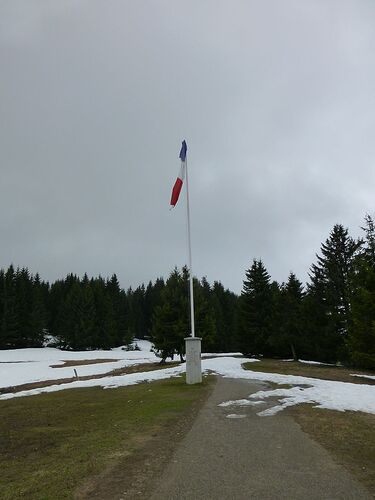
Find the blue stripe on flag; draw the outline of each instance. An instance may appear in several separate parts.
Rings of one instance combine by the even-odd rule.
[[[181,161],[185,161],[186,159],[187,149],[187,145],[185,140],[183,140],[182,145],[180,152],[179,158],[180,156]]]

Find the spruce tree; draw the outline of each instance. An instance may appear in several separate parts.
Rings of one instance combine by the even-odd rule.
[[[194,289],[195,315],[195,321],[196,335],[202,339],[202,352],[215,352],[217,349],[217,334],[214,309],[212,304],[211,295],[211,287],[206,278],[205,277],[199,282],[195,277],[193,281]],[[187,269],[186,270],[187,275],[186,280],[189,280],[189,273]],[[185,293],[189,293],[187,289]]]
[[[17,347],[25,347],[29,346],[30,340],[31,319],[33,294],[31,278],[29,271],[25,268],[16,270],[14,279],[15,287],[15,296],[18,320],[18,338]]]
[[[7,342],[6,331],[4,327],[4,317],[6,297],[5,276],[5,271],[2,269],[0,269],[0,349],[7,349]]]
[[[226,293],[222,284],[216,281],[215,281],[212,287],[211,298],[212,305],[215,321],[215,328],[216,332],[215,347],[213,348],[213,352],[229,352],[231,349],[231,343],[229,339],[233,334],[232,325],[228,327],[226,319],[227,319],[229,305],[226,304]]]
[[[239,320],[238,344],[242,353],[246,355],[269,355],[269,339],[272,322],[272,318],[273,308],[270,276],[267,271],[261,260],[254,259],[251,268],[246,271],[246,278],[243,283],[243,288],[240,300]]]
[[[336,224],[325,243],[321,245],[321,256],[317,254],[317,264],[312,265],[310,275],[311,282],[308,287],[308,302],[310,310],[307,314],[314,323],[310,323],[310,333],[314,339],[318,357],[323,361],[334,361],[347,359],[348,355],[346,347],[351,312],[350,302],[351,296],[351,278],[354,267],[354,260],[362,241],[355,241],[349,236],[348,231],[340,224]]]
[[[44,294],[45,290],[45,286],[41,281],[38,273],[32,280],[32,305],[30,317],[30,328],[28,342],[28,347],[39,347],[43,346],[44,336],[47,326],[47,314],[45,296]]]
[[[98,328],[98,324],[96,319],[94,297],[90,288],[81,284],[76,282],[70,289],[61,307],[59,315],[59,329],[58,333],[64,348],[75,350],[84,350],[98,347],[98,343],[97,339],[99,335]]]
[[[2,285],[2,321],[0,327],[1,348],[4,349],[23,347],[23,343],[19,333],[19,322],[17,302],[16,292],[15,277],[16,277],[13,265],[11,265],[7,270],[3,276]]]
[[[130,334],[129,325],[129,307],[126,294],[120,287],[116,274],[113,274],[109,281],[107,279],[106,288],[107,294],[112,306],[107,307],[112,308],[114,317],[114,327],[115,331],[113,337],[113,343],[118,346],[123,345],[129,345],[133,339],[133,334]]]
[[[145,292],[144,305],[145,330],[147,337],[150,336],[152,327],[152,320],[153,314],[156,308],[161,305],[161,293],[165,286],[164,278],[157,278],[154,284],[150,280]]]
[[[175,354],[178,354],[182,361],[185,348],[185,344],[184,339],[189,335],[189,314],[188,291],[188,281],[186,273],[182,273],[175,269],[170,275],[161,294],[161,305],[156,307],[153,317],[151,335],[152,333],[152,340],[155,351],[161,358],[163,364],[169,356],[173,359]]]
[[[129,306],[129,321],[128,325],[132,336],[140,339],[144,339],[147,335],[147,329],[145,315],[145,288],[143,283],[141,286],[137,287],[134,291],[131,289],[128,290],[127,294]]]
[[[356,258],[354,267],[355,269],[352,280],[353,290],[351,303],[352,309],[352,320],[349,331],[348,345],[351,363],[355,366],[360,368],[375,369],[375,227],[373,219],[370,215],[366,215],[363,229],[365,233],[365,240],[364,245],[360,253]]]
[[[95,334],[91,341],[91,345],[96,348],[100,348],[107,349],[114,346],[116,342],[117,332],[116,316],[114,310],[111,296],[106,289],[106,285],[103,279],[100,276],[99,278],[90,280],[90,287],[93,295],[95,315],[95,329],[93,330]]]
[[[238,302],[238,296],[223,286],[220,282],[215,281],[211,290],[211,299],[215,322],[215,343],[214,352],[231,352],[237,350],[236,327],[236,314]]]
[[[358,265],[358,272],[356,279],[359,284],[353,296],[352,305],[352,323],[349,332],[348,345],[349,349],[350,359],[353,365],[360,368],[375,369],[375,268],[363,262]]]
[[[278,357],[285,357],[290,355],[296,362],[303,349],[303,328],[304,330],[302,305],[303,295],[303,288],[302,284],[296,277],[294,273],[290,273],[287,284],[282,284],[279,290],[278,296],[275,300],[277,304],[277,312],[274,317],[274,323],[271,334],[270,341],[274,348]]]

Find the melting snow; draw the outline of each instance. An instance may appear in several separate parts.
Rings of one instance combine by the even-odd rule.
[[[366,378],[370,379],[375,380],[375,376],[369,375],[355,374],[351,374],[351,376],[355,377]]]
[[[263,381],[292,386],[293,387],[259,391],[242,400],[222,402],[222,406],[256,406],[266,402],[270,397],[278,401],[271,408],[261,411],[258,415],[273,415],[287,407],[303,403],[311,403],[317,407],[343,411],[360,411],[375,414],[375,385],[369,385],[330,381],[304,377],[266,373],[244,370],[241,365],[246,362],[256,362],[253,359],[222,356],[202,360],[202,368],[205,373],[213,372],[224,377]],[[63,364],[63,360],[111,359],[115,361],[98,364],[74,367],[80,376],[104,373],[113,369],[143,363],[160,361],[151,350],[151,344],[146,341],[138,341],[141,351],[125,351],[120,348],[107,351],[94,351],[72,352],[49,348],[0,351],[0,387],[7,387],[39,381],[73,377],[73,367],[61,368],[51,368],[50,365]],[[149,382],[178,376],[185,372],[186,364],[147,372],[141,372],[90,380],[79,380],[69,383],[14,393],[0,395],[1,400],[69,389],[98,386],[107,389],[130,385],[142,382]]]
[[[74,377],[74,368],[80,376],[87,376],[101,374],[117,369],[144,363],[157,362],[161,360],[152,352],[150,342],[144,341],[137,341],[140,351],[127,351],[120,348],[109,350],[81,351],[65,351],[55,348],[36,348],[9,350],[0,351],[0,388],[9,387],[48,380],[55,380]],[[110,359],[114,361],[95,364],[55,368],[50,365],[63,365],[65,361],[95,360],[96,359]]]

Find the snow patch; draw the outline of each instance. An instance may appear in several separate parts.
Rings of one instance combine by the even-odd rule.
[[[299,359],[298,360],[297,362],[307,364],[315,365],[332,366],[336,366],[335,364],[319,362],[315,361],[311,361]],[[283,359],[280,361],[287,362],[294,362],[296,361],[292,358],[288,359]]]
[[[353,374],[350,375],[354,377],[367,378],[373,380],[375,380],[375,376],[369,375]]]
[[[56,380],[74,377],[74,368],[80,376],[89,376],[102,374],[117,369],[144,363],[155,363],[161,361],[151,350],[151,342],[142,340],[137,341],[140,351],[126,351],[121,347],[110,350],[80,351],[64,351],[60,349],[50,347],[8,350],[0,351],[0,388],[10,387],[49,380]],[[103,363],[56,368],[52,368],[51,365],[63,365],[65,361],[95,360],[105,359],[114,360]]]
[[[238,400],[232,400],[221,403],[217,406],[221,407],[240,406],[254,406],[259,405],[265,403],[262,401],[253,401],[246,399],[242,399]]]
[[[243,357],[243,354],[239,352],[235,352],[231,353],[202,353],[201,357],[203,358],[212,357]],[[258,359],[254,359],[254,361],[259,361]]]
[[[375,414],[375,387],[373,386],[305,378],[305,385],[303,387],[297,386],[286,388],[271,390],[259,391],[247,397],[249,401],[253,400],[257,403],[262,402],[269,398],[278,398],[278,404],[259,413],[258,416],[267,416],[274,415],[288,407],[300,404],[312,404],[316,407],[333,410],[342,411],[358,411]],[[247,400],[240,400],[221,403],[222,406],[245,406]],[[284,377],[284,382],[280,380],[273,380],[278,383],[293,383],[290,376],[283,376],[279,375],[278,377]],[[294,377],[300,379],[303,377]]]
[[[333,366],[337,366],[334,364],[328,363],[324,363],[315,361],[311,361],[303,360],[299,359],[298,361],[301,363],[313,365]]]
[[[359,411],[375,414],[375,385],[370,385],[322,380],[314,378],[258,372],[243,369],[243,363],[255,362],[255,359],[222,356],[214,358],[201,360],[203,373],[215,373],[224,377],[269,382],[293,387],[261,391],[251,394],[247,399],[223,402],[220,406],[255,406],[266,402],[268,398],[277,398],[278,404],[259,413],[262,416],[273,415],[287,407],[305,403],[313,404],[317,407],[341,411]],[[62,364],[64,360],[103,359],[119,359],[119,361],[75,367],[79,375],[89,375],[106,372],[116,368],[134,365],[142,363],[160,361],[151,350],[151,343],[147,341],[137,341],[141,351],[125,351],[120,348],[104,351],[72,352],[49,348],[0,351],[0,387],[8,387],[37,381],[52,380],[72,377],[73,369],[60,367],[56,369],[49,367],[53,364]],[[0,400],[77,388],[96,387],[108,389],[179,376],[185,372],[186,364],[147,372],[140,372],[91,380],[76,380],[69,383],[14,393],[0,395]]]

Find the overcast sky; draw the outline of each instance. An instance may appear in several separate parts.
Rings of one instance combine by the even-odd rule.
[[[188,150],[194,274],[218,281],[239,293],[245,273],[254,258],[262,258],[273,279],[284,282],[292,269],[303,282],[307,279],[307,271],[334,224],[340,221],[357,237],[365,214],[375,212],[375,0],[100,0],[0,0],[0,267],[26,266],[49,281],[72,273],[107,276],[116,272],[123,287],[134,286],[160,276],[187,262],[185,196],[173,211],[169,211],[170,192],[179,170],[180,140],[187,139]]]

